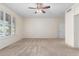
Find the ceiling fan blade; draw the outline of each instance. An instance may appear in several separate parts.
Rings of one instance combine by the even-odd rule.
[[[38,8],[31,7],[27,7],[30,9],[36,9]]]
[[[42,11],[41,9],[42,13],[46,13],[43,9]]]
[[[49,6],[45,6],[47,7],[43,7],[43,9],[47,9],[51,7]]]

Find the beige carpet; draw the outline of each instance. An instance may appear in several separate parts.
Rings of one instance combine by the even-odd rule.
[[[68,56],[66,55],[70,56],[77,55],[75,56],[79,55],[79,49],[73,48],[71,48],[65,45],[64,40],[65,39],[25,39],[21,40],[5,48],[0,50],[0,55],[3,56]]]

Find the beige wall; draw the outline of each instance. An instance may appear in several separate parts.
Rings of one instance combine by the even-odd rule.
[[[11,36],[2,38],[0,38],[0,48],[2,48],[15,42],[23,38],[22,35],[23,37],[23,32],[22,34],[23,30],[23,19],[20,17],[14,12],[12,10],[1,4],[0,5],[0,10],[1,10],[8,13],[13,16],[16,17],[16,32],[15,36]]]
[[[59,32],[60,30],[59,26],[62,22],[63,24],[63,19],[62,18],[58,18],[54,17],[56,18],[25,18],[24,21],[24,26],[25,30],[24,35],[25,38],[60,38],[58,37],[64,38],[64,32]],[[64,30],[64,27],[61,29]],[[61,34],[61,35],[60,36],[60,34]]]

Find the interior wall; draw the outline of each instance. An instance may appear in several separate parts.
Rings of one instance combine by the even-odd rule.
[[[13,16],[17,19],[15,20],[16,22],[16,34],[13,36],[4,37],[0,38],[0,49],[5,47],[23,38],[23,19],[10,9],[4,5],[2,4],[0,4],[0,10],[4,11],[5,12],[6,12],[12,16]]]
[[[60,19],[59,22],[59,32],[58,30],[59,34],[59,38],[65,38],[65,21],[64,17]]]
[[[65,19],[54,17],[56,18],[25,18],[24,21],[24,27],[25,29],[24,34],[24,38],[64,38],[64,27],[62,27],[64,22],[62,21]],[[61,28],[61,29],[60,30],[60,28]]]

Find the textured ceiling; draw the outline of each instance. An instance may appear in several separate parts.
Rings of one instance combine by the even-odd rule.
[[[36,4],[32,3],[5,3],[5,5],[13,10],[18,14],[23,17],[53,17],[60,16],[64,16],[64,11],[73,4],[71,3],[45,3],[43,4],[47,6],[48,5],[52,6],[51,7],[51,8],[46,10],[46,13],[44,14],[40,13],[42,14],[37,14],[33,13],[35,12],[35,8],[34,10],[32,9],[28,9],[28,7],[36,7]]]

